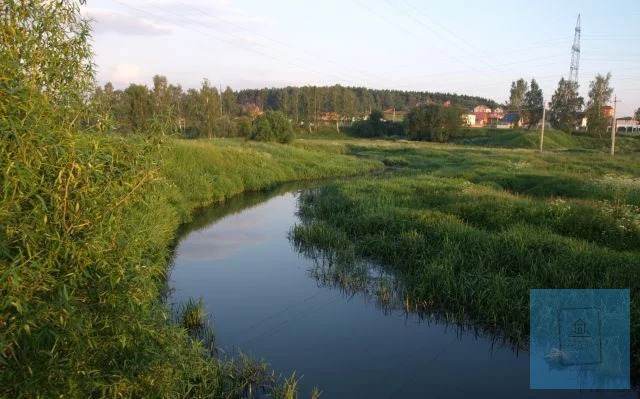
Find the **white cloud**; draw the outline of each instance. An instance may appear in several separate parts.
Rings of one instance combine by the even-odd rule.
[[[83,12],[85,16],[93,19],[93,30],[96,34],[109,32],[130,35],[162,35],[171,33],[172,29],[166,25],[160,24],[154,21],[117,11],[108,9],[104,9],[84,7]]]
[[[140,67],[134,64],[120,63],[110,68],[109,79],[115,82],[120,83],[128,83],[134,81],[139,77]]]

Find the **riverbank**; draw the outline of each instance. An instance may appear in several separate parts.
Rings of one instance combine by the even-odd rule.
[[[639,334],[638,280],[628,278],[640,272],[640,173],[635,155],[623,155],[612,158],[603,151],[577,152],[558,151],[542,154],[529,150],[517,150],[422,143],[364,142],[350,143],[350,153],[396,166],[395,174],[334,184],[302,200],[302,212],[311,222],[295,227],[294,237],[303,245],[361,257],[391,266],[402,278],[407,288],[406,299],[409,308],[435,308],[449,310],[458,317],[501,332],[513,341],[525,344],[529,330],[529,288],[631,288],[631,349],[633,366],[638,370]]]
[[[246,142],[242,140],[212,140],[188,141],[77,135],[65,137],[65,154],[52,156],[56,164],[44,164],[38,169],[41,180],[26,180],[26,175],[16,175],[16,183],[42,192],[23,201],[7,220],[7,249],[24,248],[24,256],[13,253],[10,260],[24,262],[3,270],[14,274],[2,288],[3,298],[13,304],[1,317],[2,333],[1,395],[9,397],[67,396],[168,397],[241,396],[265,370],[252,364],[232,363],[208,357],[201,344],[192,342],[184,328],[168,323],[168,310],[160,298],[166,279],[170,248],[179,225],[189,220],[194,210],[244,191],[265,189],[287,181],[359,174],[382,167],[381,162],[275,144]],[[42,207],[37,197],[44,198],[49,207]],[[13,205],[5,199],[3,210]]]

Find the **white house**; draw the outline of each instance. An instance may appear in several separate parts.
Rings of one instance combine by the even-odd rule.
[[[463,123],[467,126],[475,126],[476,122],[476,115],[473,113],[470,113],[462,115]]]

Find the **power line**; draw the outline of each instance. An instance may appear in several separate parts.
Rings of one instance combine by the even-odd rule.
[[[340,75],[334,74],[328,74],[300,64],[284,59],[272,55],[253,48],[239,45],[230,40],[213,35],[208,32],[196,29],[190,26],[185,26],[169,19],[165,17],[150,13],[148,11],[126,4],[119,0],[112,0],[127,8],[132,9],[155,18],[159,18],[182,27],[211,37],[217,40],[222,41],[234,47],[240,48],[246,51],[252,52],[277,61],[284,62],[297,67],[317,74],[336,77],[343,82],[354,84],[350,79]],[[168,10],[158,7],[148,6],[150,7],[162,10],[166,12]],[[201,23],[197,23],[208,29],[209,27]]]
[[[426,13],[417,7],[413,5],[406,0],[403,0],[404,3],[412,9],[420,14],[427,19],[430,23],[439,27],[446,32],[468,47],[474,50],[478,54],[480,54],[488,59],[493,58],[485,50],[480,47],[476,46],[472,43],[456,34],[455,32],[433,19]]]
[[[239,26],[236,27],[255,36],[261,37],[264,39],[290,49],[294,51],[306,54],[315,58],[315,54],[305,50],[294,47],[286,43],[281,41]],[[190,8],[195,11],[208,18],[218,19],[218,21],[222,21],[222,19],[218,17],[212,15],[206,12],[200,8],[183,2],[179,0],[176,0],[178,3]],[[371,76],[378,80],[388,80],[388,77],[383,77],[373,74],[369,71],[358,69],[353,69],[362,74],[367,74]],[[331,60],[324,59],[323,61],[330,64],[337,66],[344,69],[344,65],[339,64]]]
[[[363,5],[356,0],[352,0],[353,3],[370,13],[388,23],[392,25],[398,29],[408,34],[414,38],[419,42],[422,42],[423,38],[411,31],[401,26],[386,18],[378,13]],[[476,68],[467,63],[463,60],[448,53],[439,47],[435,47],[439,52],[452,59],[459,62],[473,70],[477,70]]]

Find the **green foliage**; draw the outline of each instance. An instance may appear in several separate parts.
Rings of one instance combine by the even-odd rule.
[[[635,111],[634,115],[634,119],[636,120],[640,120],[640,108],[639,108]]]
[[[356,155],[383,160],[400,157],[408,164],[394,173],[340,182],[303,197],[300,213],[311,222],[296,226],[293,231],[295,241],[313,248],[339,252],[335,258],[365,259],[387,266],[401,282],[410,308],[435,307],[449,311],[460,320],[472,321],[526,345],[529,329],[529,288],[607,288],[630,287],[632,320],[640,315],[637,299],[639,282],[629,280],[640,268],[640,194],[638,169],[633,155],[612,159],[605,153],[548,153],[540,155],[533,152],[463,148],[420,143],[360,143],[351,147]],[[640,366],[639,325],[632,322],[632,365],[637,370]]]
[[[524,118],[529,129],[537,124],[542,119],[544,103],[543,97],[543,93],[535,79],[531,79],[530,89],[524,94],[524,100],[522,105]]]
[[[529,90],[527,82],[522,78],[517,81],[512,82],[510,90],[509,102],[508,102],[507,106],[510,112],[514,112],[521,113],[525,102],[526,94]]]
[[[450,136],[455,134],[462,126],[461,110],[454,107],[448,107],[433,104],[414,108],[408,114],[405,122],[407,135],[415,139],[442,142],[447,142]]]
[[[293,141],[294,137],[293,130],[290,121],[286,118],[285,114],[279,111],[268,111],[268,112],[260,116],[256,119],[252,133],[249,137],[251,140],[262,141],[275,141],[281,143],[289,143]]]
[[[205,323],[206,319],[206,315],[204,310],[204,306],[201,297],[197,302],[190,297],[189,300],[185,303],[181,313],[181,323],[187,330],[192,331],[196,330],[202,327]]]
[[[613,90],[609,84],[612,75],[609,72],[606,76],[596,75],[595,80],[590,83],[589,98],[587,105],[586,115],[587,119],[587,131],[589,135],[596,137],[603,137],[606,133],[611,118],[605,115],[603,108],[610,101]]]
[[[558,87],[552,97],[550,109],[550,119],[553,127],[568,133],[574,130],[578,123],[577,114],[582,108],[584,102],[583,98],[578,95],[578,83],[561,78],[558,84]]]
[[[248,137],[253,129],[253,122],[251,118],[247,116],[241,116],[235,119],[236,127],[236,131],[238,136],[243,137]]]
[[[0,397],[23,398],[50,397],[241,397],[269,378],[264,364],[245,361],[238,363],[214,358],[199,339],[189,337],[183,327],[168,322],[169,312],[160,297],[166,283],[167,262],[178,225],[187,220],[196,206],[208,204],[247,189],[261,189],[286,180],[358,173],[381,166],[378,162],[363,162],[346,156],[268,144],[250,144],[237,141],[212,144],[176,142],[146,135],[147,111],[162,104],[159,89],[155,98],[143,87],[132,87],[124,98],[131,104],[128,119],[145,137],[95,135],[79,129],[107,120],[82,104],[93,85],[87,20],[83,20],[75,1],[5,1],[0,3],[0,166],[2,170],[0,205]],[[108,85],[102,94],[111,102],[116,94]],[[112,107],[99,108],[107,116]]]
[[[348,129],[351,134],[357,137],[367,137],[371,138],[376,137],[385,137],[399,135],[404,135],[403,123],[397,123],[384,120],[384,116],[382,112],[378,110],[373,110],[367,119],[363,121],[359,121],[354,124]]]

